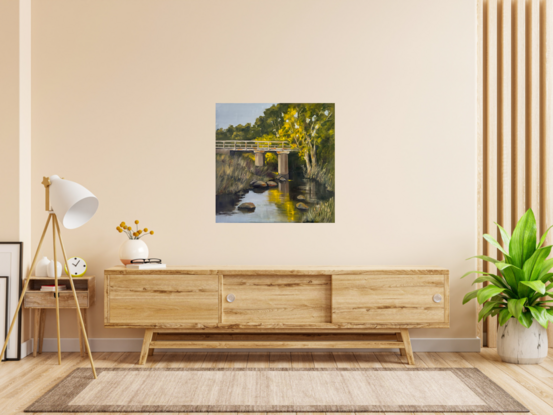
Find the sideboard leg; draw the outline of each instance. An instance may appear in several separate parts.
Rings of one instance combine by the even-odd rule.
[[[145,331],[143,343],[141,353],[139,360],[139,365],[143,365],[146,363],[148,355],[149,349],[150,344],[153,336],[153,329],[146,329]]]
[[[154,350],[154,348],[150,348],[148,352],[148,356],[153,356],[155,348]],[[153,333],[153,335],[152,340],[154,341],[156,340],[158,335],[157,333]]]
[[[415,365],[415,362],[411,343],[408,329],[401,329],[401,334],[405,347],[407,358],[409,365]]]
[[[396,333],[397,340],[400,342],[403,342],[403,338],[401,332],[397,332],[399,333]],[[406,356],[406,352],[404,348],[400,348],[399,351],[401,356]]]

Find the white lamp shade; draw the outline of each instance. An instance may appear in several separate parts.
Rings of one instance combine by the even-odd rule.
[[[89,190],[77,183],[67,180],[61,179],[59,176],[55,175],[49,178],[51,183],[49,187],[50,197],[50,203],[54,212],[61,221],[63,226],[68,229],[74,229],[83,225],[91,219],[97,210],[99,204],[98,200]]]

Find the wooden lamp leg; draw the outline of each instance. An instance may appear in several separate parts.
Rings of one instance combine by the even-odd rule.
[[[26,281],[23,289],[9,330],[5,340],[4,345],[0,354],[0,362],[1,362],[8,344],[9,339],[13,330],[19,311],[23,302],[26,291],[27,291],[31,276],[35,266],[43,241],[51,219],[51,213],[48,217],[47,221],[40,240],[32,263],[27,275]]]
[[[44,337],[45,326],[46,318],[46,313],[47,309],[41,309],[40,318],[40,324],[39,339],[38,354],[42,354],[43,343]]]
[[[54,264],[55,288],[56,312],[57,334],[58,358],[58,364],[61,365],[61,349],[60,328],[59,305],[58,277],[57,274],[57,263],[56,240],[56,226],[57,218],[55,214],[53,216],[54,227],[53,225],[53,242]]]
[[[73,279],[70,272],[68,274],[68,275],[76,306],[77,313],[80,325],[82,331],[83,341],[86,347],[91,367],[93,373],[94,379],[97,379],[97,376],[92,355],[89,344],[86,329],[83,320],[79,305],[78,300],[77,294],[74,286]],[[60,243],[63,255],[65,265],[68,271],[70,269],[69,266],[66,253],[61,235],[59,224],[55,215],[53,221],[54,225],[57,229]]]

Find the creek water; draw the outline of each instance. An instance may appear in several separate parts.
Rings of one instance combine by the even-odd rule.
[[[295,207],[300,201],[310,207],[317,205],[320,201],[325,201],[333,196],[333,192],[328,191],[320,183],[310,180],[296,179],[285,182],[278,182],[278,187],[248,190],[245,195],[222,195],[216,196],[216,223],[287,223],[302,222],[305,212]],[[253,203],[256,207],[254,211],[237,210],[237,206],[242,203]],[[305,199],[297,199],[301,194]]]

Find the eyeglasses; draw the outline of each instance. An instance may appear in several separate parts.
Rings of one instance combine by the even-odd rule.
[[[150,258],[144,259],[137,259],[131,260],[131,264],[149,264],[147,263],[161,264],[162,262],[162,260],[157,258]]]

